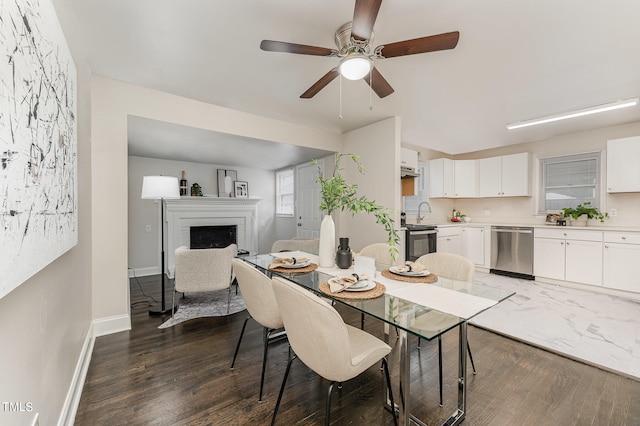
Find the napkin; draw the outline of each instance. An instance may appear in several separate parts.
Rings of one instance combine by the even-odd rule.
[[[304,263],[309,261],[311,259],[309,259],[305,257],[295,258],[296,257],[292,257],[290,258],[277,258],[269,265],[269,269],[272,269],[280,267]]]
[[[396,271],[401,272],[414,272],[419,273],[424,271],[428,268],[422,264],[417,262],[406,261],[404,265],[398,266],[396,267]]]
[[[329,280],[329,285],[331,293],[337,293],[342,291],[354,285],[360,281],[369,279],[368,275],[364,274],[360,275],[356,274],[352,274],[348,276],[336,276],[335,279]]]

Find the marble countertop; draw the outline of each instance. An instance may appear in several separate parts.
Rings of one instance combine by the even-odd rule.
[[[557,228],[579,230],[606,231],[623,232],[640,232],[640,226],[615,226],[599,225],[577,226],[560,226],[547,224],[538,222],[532,223],[519,222],[511,223],[500,222],[496,221],[497,222],[480,222],[458,223],[447,222],[437,223],[429,223],[430,225],[434,225],[439,228],[450,227],[488,226],[514,226],[540,228]],[[401,227],[401,230],[406,230],[406,227]]]

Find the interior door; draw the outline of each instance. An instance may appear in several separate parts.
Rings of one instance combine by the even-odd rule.
[[[321,203],[320,185],[315,181],[318,173],[318,166],[310,163],[296,166],[296,208],[297,230],[297,236],[301,238],[306,238],[315,239],[319,238],[320,225],[322,217],[319,207]],[[322,169],[322,160],[319,160],[320,169]]]

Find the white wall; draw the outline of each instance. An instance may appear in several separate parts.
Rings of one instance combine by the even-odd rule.
[[[91,191],[90,112],[90,72],[83,54],[80,35],[76,31],[77,23],[68,0],[54,0],[54,4],[77,67],[78,85],[78,228],[78,245],[59,258],[0,300],[0,402],[32,402],[33,412],[24,414],[23,420],[30,420],[38,412],[40,425],[54,425],[60,420],[64,421],[75,390],[82,391],[74,387],[74,374],[81,358],[82,349],[91,342],[87,338],[91,325]],[[0,424],[7,424],[4,410],[0,408]]]
[[[260,252],[268,252],[275,238],[275,180],[273,171],[241,167],[184,162],[129,156],[128,160],[128,233],[129,237],[128,252],[128,267],[134,269],[137,276],[160,273],[159,218],[158,204],[150,200],[140,199],[143,176],[154,175],[181,176],[181,171],[185,171],[189,186],[197,182],[202,188],[203,194],[217,196],[217,169],[229,169],[236,170],[238,180],[247,181],[250,197],[262,199],[258,205],[258,248]],[[146,225],[151,225],[152,232],[148,233],[145,230]]]
[[[399,229],[401,204],[400,173],[400,117],[392,117],[345,134],[345,146],[342,152],[359,155],[366,172],[361,175],[350,158],[343,157],[340,166],[344,168],[344,174],[348,183],[354,183],[358,185],[358,194],[366,196],[367,198],[391,209],[396,228]],[[337,227],[337,237],[349,237],[351,250],[358,251],[367,244],[388,241],[388,236],[383,226],[375,222],[375,216],[362,213],[352,217],[350,213],[342,212]]]
[[[92,260],[93,317],[105,323],[112,323],[111,332],[128,328],[125,320],[129,318],[128,294],[128,175],[123,171],[128,170],[127,141],[127,116],[133,115],[207,130],[296,145],[338,151],[342,144],[342,135],[266,118],[141,87],[94,75],[92,79],[92,158],[93,162],[92,193],[97,194],[93,201],[93,249],[101,254]]]

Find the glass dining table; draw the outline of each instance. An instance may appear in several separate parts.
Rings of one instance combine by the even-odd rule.
[[[336,276],[335,270],[321,268],[305,273],[270,271],[269,266],[276,257],[270,254],[243,256],[243,260],[262,270],[270,276],[278,275],[333,301],[343,304],[385,323],[385,337],[390,343],[390,330],[395,328],[399,344],[399,379],[400,391],[403,396],[393,409],[397,412],[400,425],[407,426],[412,423],[420,425],[426,424],[411,413],[410,406],[410,363],[409,336],[413,335],[425,340],[430,341],[453,329],[458,328],[459,345],[458,354],[458,401],[456,411],[442,424],[447,425],[458,425],[465,419],[467,392],[466,380],[467,374],[467,322],[474,316],[515,294],[511,291],[481,284],[457,281],[440,277],[433,284],[409,284],[393,281],[376,272],[375,281],[384,284],[387,291],[381,296],[373,299],[355,300],[341,298],[339,294],[324,293],[320,288],[321,284]]]

